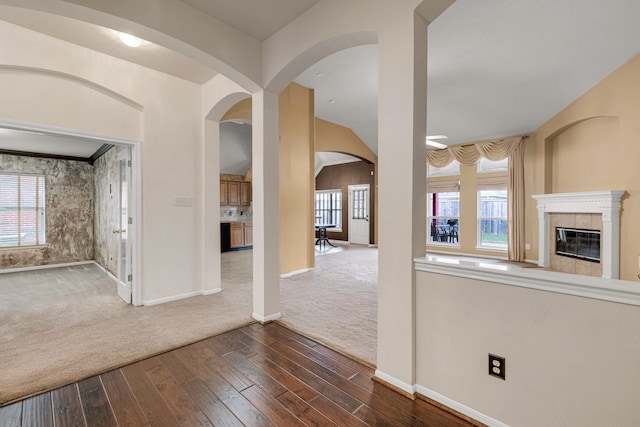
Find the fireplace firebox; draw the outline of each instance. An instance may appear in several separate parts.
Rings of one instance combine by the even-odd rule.
[[[600,263],[600,230],[576,229],[572,228],[556,227],[556,254],[559,255],[574,258],[591,262]]]

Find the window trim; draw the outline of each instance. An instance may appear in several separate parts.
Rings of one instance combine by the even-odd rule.
[[[461,193],[458,189],[457,191],[445,191],[435,192],[431,191],[427,193],[427,213],[426,217],[427,237],[426,242],[427,246],[441,247],[446,248],[461,248],[459,234],[461,217],[460,208]],[[441,193],[458,193],[458,216],[449,216],[443,215],[433,216],[428,208],[429,204],[429,198],[431,194],[438,194]],[[447,220],[454,219],[458,220],[458,235],[457,242],[453,243],[447,242],[440,242],[431,240],[431,221],[434,220],[443,219]]]
[[[0,250],[15,250],[42,247],[47,246],[46,229],[46,176],[43,174],[16,172],[6,172],[2,171],[0,176],[18,176],[17,197],[18,202],[17,211],[18,232],[17,236],[18,240],[18,245],[12,245],[0,246]],[[21,244],[22,226],[22,218],[21,213],[22,209],[21,198],[21,177],[36,177],[36,187],[35,191],[36,195],[35,218],[35,244]],[[40,243],[40,229],[43,227],[44,240]],[[40,199],[39,190],[42,190],[42,198],[43,206],[40,206]],[[42,223],[41,215],[37,214],[41,211],[44,217],[44,226]]]
[[[484,189],[478,189],[476,197],[477,198],[476,219],[476,250],[491,252],[504,253],[508,252],[508,232],[507,235],[507,243],[504,248],[500,247],[482,245],[482,233],[481,220],[506,220],[508,230],[508,213],[506,217],[485,217],[481,216],[481,193],[484,191],[493,191],[487,188]],[[509,192],[506,183],[498,190],[497,188],[492,190],[504,191],[506,194],[508,205]]]
[[[319,193],[340,193],[340,222],[339,227],[325,229],[329,232],[342,232],[343,230],[342,217],[344,204],[343,195],[342,189],[329,189],[325,190],[314,190],[314,219],[317,211],[315,206],[316,200],[316,195]],[[314,221],[314,225],[315,223],[317,221]]]

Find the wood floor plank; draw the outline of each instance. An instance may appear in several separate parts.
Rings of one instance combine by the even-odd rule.
[[[222,356],[213,350],[210,346],[204,345],[195,347],[197,351],[198,356],[202,358],[208,366],[219,374],[237,390],[241,391],[253,385],[253,381],[238,370]]]
[[[21,401],[0,408],[0,426],[13,427],[21,427],[22,414],[23,402]]]
[[[123,367],[121,370],[125,378],[136,398],[146,418],[151,426],[180,426],[177,420],[156,388],[145,373],[145,368],[151,368],[158,365],[160,362],[148,364],[148,360]]]
[[[344,355],[321,344],[316,345],[318,346],[313,347],[313,350],[317,352],[335,360],[342,364],[351,368],[361,374],[367,376],[373,376],[375,372],[375,369],[371,367],[359,362]]]
[[[95,376],[79,382],[78,387],[81,402],[86,422],[90,426],[117,426],[117,422],[114,415],[99,376]]]
[[[290,390],[277,398],[278,401],[305,424],[311,426],[335,426],[336,424],[323,415],[291,391]]]
[[[52,404],[54,421],[55,427],[73,427],[86,426],[78,389],[76,384],[72,384],[51,391]]]
[[[229,361],[231,365],[257,385],[268,394],[274,398],[286,392],[286,388],[272,377],[251,363],[244,357],[239,354],[234,352],[226,355],[224,358]]]
[[[259,328],[253,326],[256,324],[251,324],[253,325],[248,325],[239,329],[239,331],[248,335],[257,341],[267,346],[278,340],[272,337],[265,333],[265,329],[263,325]]]
[[[172,375],[178,383],[183,384],[195,380],[196,378],[195,374],[185,365],[182,362],[177,355],[176,351],[172,351],[158,356],[158,358],[162,363],[165,366],[169,369]],[[190,346],[185,348],[192,347]]]
[[[351,413],[358,409],[362,403],[353,397],[304,368],[300,368],[292,373],[292,374],[305,383],[317,391],[317,392]]]
[[[353,415],[351,412],[347,411],[326,397],[321,395],[314,399],[308,404],[317,410],[339,426],[348,427],[361,427],[368,425]]]
[[[182,384],[182,386],[194,402],[215,426],[220,427],[239,427],[244,425],[205,384],[200,379],[195,380]]]
[[[311,348],[298,341],[286,337],[279,341],[281,344],[285,344],[289,347],[315,362],[329,369],[333,372],[347,379],[358,373],[355,369],[349,367],[329,357],[315,351],[315,347]]]
[[[116,420],[120,426],[148,426],[149,424],[142,410],[121,371],[117,369],[101,375],[102,383],[113,410]]]
[[[277,365],[266,357],[261,355],[254,355],[249,361],[275,379],[289,390],[307,402],[318,396],[318,392],[297,378],[288,371]]]
[[[291,339],[295,340],[307,346],[312,348],[316,346],[318,343],[312,340],[277,323],[272,323],[265,326],[269,331],[274,331],[278,334],[283,337],[287,337]]]
[[[181,360],[186,364],[217,398],[223,402],[239,420],[248,425],[263,426],[267,426],[271,424],[264,415],[233,387],[227,382],[216,372],[208,367],[204,361],[195,356],[195,352],[181,351],[177,353]]]
[[[213,426],[180,385],[175,380],[164,364],[150,369],[146,373],[149,378],[163,397],[165,401],[179,422],[184,425]]]
[[[290,412],[273,397],[264,391],[259,387],[255,385],[245,390],[241,393],[272,422],[277,426],[306,426],[303,422]]]
[[[53,425],[53,415],[51,393],[47,392],[30,398],[23,402],[23,408],[22,425],[23,427],[36,426],[46,426]]]

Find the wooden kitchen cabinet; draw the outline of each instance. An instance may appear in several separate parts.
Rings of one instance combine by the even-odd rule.
[[[245,223],[244,232],[244,245],[247,246],[252,246],[253,242],[253,230],[252,223]]]
[[[248,246],[252,246],[253,242],[253,228],[251,222],[230,222],[230,248],[239,248]]]
[[[243,222],[231,222],[230,225],[230,248],[237,248],[245,246],[245,228]]]
[[[220,180],[220,206],[251,206],[251,182],[239,181],[234,181]]]
[[[240,205],[240,195],[241,197],[240,191],[241,185],[240,187],[241,182],[237,181],[227,181],[228,192],[227,199],[228,205],[235,206]]]
[[[228,192],[228,185],[227,181],[220,181],[220,205],[224,206],[228,205],[228,196],[227,198]]]
[[[251,182],[240,182],[240,205],[243,206],[249,206],[251,203]]]

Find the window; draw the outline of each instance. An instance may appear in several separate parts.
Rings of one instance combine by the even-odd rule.
[[[315,192],[315,215],[316,223],[327,224],[332,224],[336,226],[330,229],[342,230],[342,194],[341,190],[324,190]]]
[[[45,243],[45,199],[44,176],[32,175],[0,174],[0,247],[6,247],[40,245]]]
[[[508,245],[507,222],[507,189],[502,190],[486,190],[478,192],[478,246],[484,249],[507,250]]]
[[[435,167],[427,163],[427,177],[432,177],[451,176],[460,175],[460,164],[457,160],[453,160],[452,162],[445,166],[441,168]]]
[[[451,245],[457,245],[459,242],[458,228],[460,216],[460,192],[441,192],[437,193],[427,193],[427,206],[428,236],[427,243],[433,243]]]
[[[503,172],[508,170],[508,157],[497,161],[493,161],[483,157],[481,157],[477,163],[477,172],[481,173],[492,172]]]

